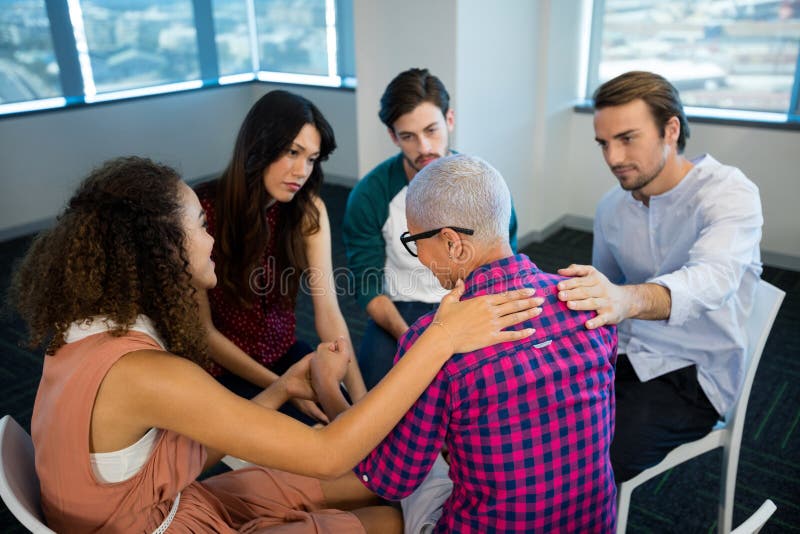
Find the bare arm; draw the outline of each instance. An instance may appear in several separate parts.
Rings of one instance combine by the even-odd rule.
[[[592,329],[608,324],[617,324],[625,319],[664,320],[670,318],[671,298],[669,289],[658,284],[649,283],[632,285],[617,285],[612,283],[599,271],[591,266],[574,264],[564,269],[559,269],[558,273],[572,278],[559,282],[558,287],[559,291],[558,298],[566,303],[571,310],[597,310],[597,316],[586,322],[586,327]]]
[[[381,383],[355,405],[326,427],[312,428],[258,404],[241,398],[230,393],[192,362],[160,351],[139,351],[126,355],[115,364],[104,380],[105,395],[98,396],[97,404],[112,416],[99,420],[92,418],[100,434],[127,431],[134,440],[151,427],[169,429],[187,436],[215,450],[258,464],[306,475],[328,478],[343,474],[371,451],[408,410],[453,352],[464,352],[494,343],[524,339],[532,334],[532,330],[504,331],[507,327],[532,317],[542,299],[520,298],[523,292],[513,292],[514,301],[504,296],[481,297],[460,303],[452,301],[441,318],[446,326],[428,329]]]
[[[278,375],[261,365],[215,328],[213,323],[207,293],[200,290],[197,295],[201,319],[206,330],[210,357],[221,366],[232,373],[264,389],[278,379]]]
[[[329,419],[333,420],[339,415],[350,407],[338,384],[340,377],[347,371],[348,361],[355,356],[348,350],[352,348],[338,342],[320,344],[311,361],[311,376],[312,386],[316,393],[320,403]]]
[[[346,410],[348,406],[341,393],[335,378],[338,369],[342,367],[343,363],[350,355],[333,344],[321,344],[311,360],[311,374],[312,384],[319,400],[329,418],[333,420]],[[451,321],[444,319],[448,311],[440,307],[430,327],[426,330],[444,330],[449,336],[452,332]],[[446,296],[442,302],[442,306],[446,305],[456,293],[460,295],[463,287],[463,282],[459,281],[456,289]],[[535,308],[532,312],[532,316],[536,316],[541,312],[541,308]],[[537,303],[542,303],[544,299],[537,299]],[[452,339],[462,334],[455,334]],[[460,350],[456,352],[464,352]]]
[[[329,341],[341,338],[340,342],[349,346],[351,354],[353,351],[348,329],[339,307],[333,275],[330,227],[325,203],[317,197],[314,202],[319,211],[319,231],[306,237],[306,251],[309,263],[308,279],[314,310],[315,326],[320,339]],[[352,400],[357,401],[366,394],[366,389],[356,358],[351,358],[348,364],[348,370],[343,381]]]
[[[380,326],[392,335],[395,339],[399,339],[409,326],[403,318],[392,301],[386,295],[378,295],[367,304],[366,310],[369,316]]]
[[[206,330],[210,356],[217,363],[230,372],[262,388],[267,388],[279,378],[277,374],[268,369],[252,358],[224,335],[216,329],[213,323],[207,293],[199,290],[197,296],[201,319]],[[328,422],[327,417],[312,400],[291,398],[292,402],[304,413],[322,422]]]

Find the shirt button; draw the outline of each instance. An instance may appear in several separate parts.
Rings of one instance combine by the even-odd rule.
[[[369,478],[368,475],[364,474],[363,473],[362,477],[361,477],[364,482],[369,482]]]

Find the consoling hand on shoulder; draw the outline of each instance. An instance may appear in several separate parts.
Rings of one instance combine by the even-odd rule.
[[[505,330],[509,327],[541,314],[541,306],[545,300],[540,297],[534,297],[535,289],[529,288],[499,294],[487,295],[462,301],[459,300],[464,292],[464,280],[458,280],[455,288],[444,297],[436,313],[432,326],[440,326],[448,334],[454,353],[468,352],[498,343],[519,340],[532,336],[536,329],[530,328],[519,330]]]
[[[607,277],[593,266],[573,264],[557,271],[559,275],[572,277],[558,283],[558,298],[573,310],[593,310],[597,312],[597,316],[585,323],[586,328],[593,329],[606,325],[614,325],[631,318],[651,320],[669,319],[671,302],[669,289],[659,284],[649,283],[630,285],[616,285],[609,281]]]

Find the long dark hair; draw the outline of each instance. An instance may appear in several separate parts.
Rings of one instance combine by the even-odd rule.
[[[244,305],[252,305],[255,295],[250,286],[250,275],[259,265],[270,237],[265,214],[266,207],[271,199],[264,186],[263,175],[268,166],[285,154],[304,125],[311,124],[318,130],[321,139],[320,154],[307,181],[290,202],[281,205],[276,231],[279,238],[276,255],[276,276],[288,271],[289,290],[288,306],[293,304],[302,271],[309,266],[305,251],[305,237],[319,231],[319,212],[314,203],[323,181],[322,163],[336,147],[333,130],[318,108],[304,97],[282,90],[276,90],[263,95],[249,111],[239,131],[231,160],[218,183],[215,208],[215,255],[218,260],[217,271],[220,286],[227,297]]]
[[[52,354],[65,343],[65,334],[71,323],[97,316],[107,317],[117,324],[111,334],[123,335],[141,313],[151,319],[170,351],[203,364],[206,359],[206,346],[185,249],[185,237],[181,221],[183,207],[179,190],[180,176],[171,168],[137,156],[111,160],[91,172],[78,188],[53,228],[38,235],[14,276],[9,297],[29,326],[31,344],[37,346],[49,340],[48,354]]]

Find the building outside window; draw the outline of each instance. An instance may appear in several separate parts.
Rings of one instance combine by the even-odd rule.
[[[213,9],[214,29],[217,53],[219,74],[225,76],[253,72],[254,66],[251,29],[247,0],[213,0]]]
[[[48,18],[43,0],[0,0],[0,105],[42,99],[60,96],[59,67],[55,56]]]
[[[683,103],[688,106],[783,113],[790,113],[797,105],[798,52],[800,48],[800,0],[595,0],[593,30],[588,90],[590,96],[598,85],[624,72],[632,70],[647,70],[662,74],[680,90]]]
[[[268,71],[325,76],[329,75],[328,60],[328,36],[326,18],[326,0],[255,0],[255,7],[261,70]]]
[[[197,38],[194,21],[192,0],[82,0],[80,4],[94,85],[98,93],[145,87],[200,79]]]
[[[190,89],[211,85],[246,82],[256,80],[331,86],[354,86],[353,69],[352,30],[352,0],[0,0],[0,115]]]

